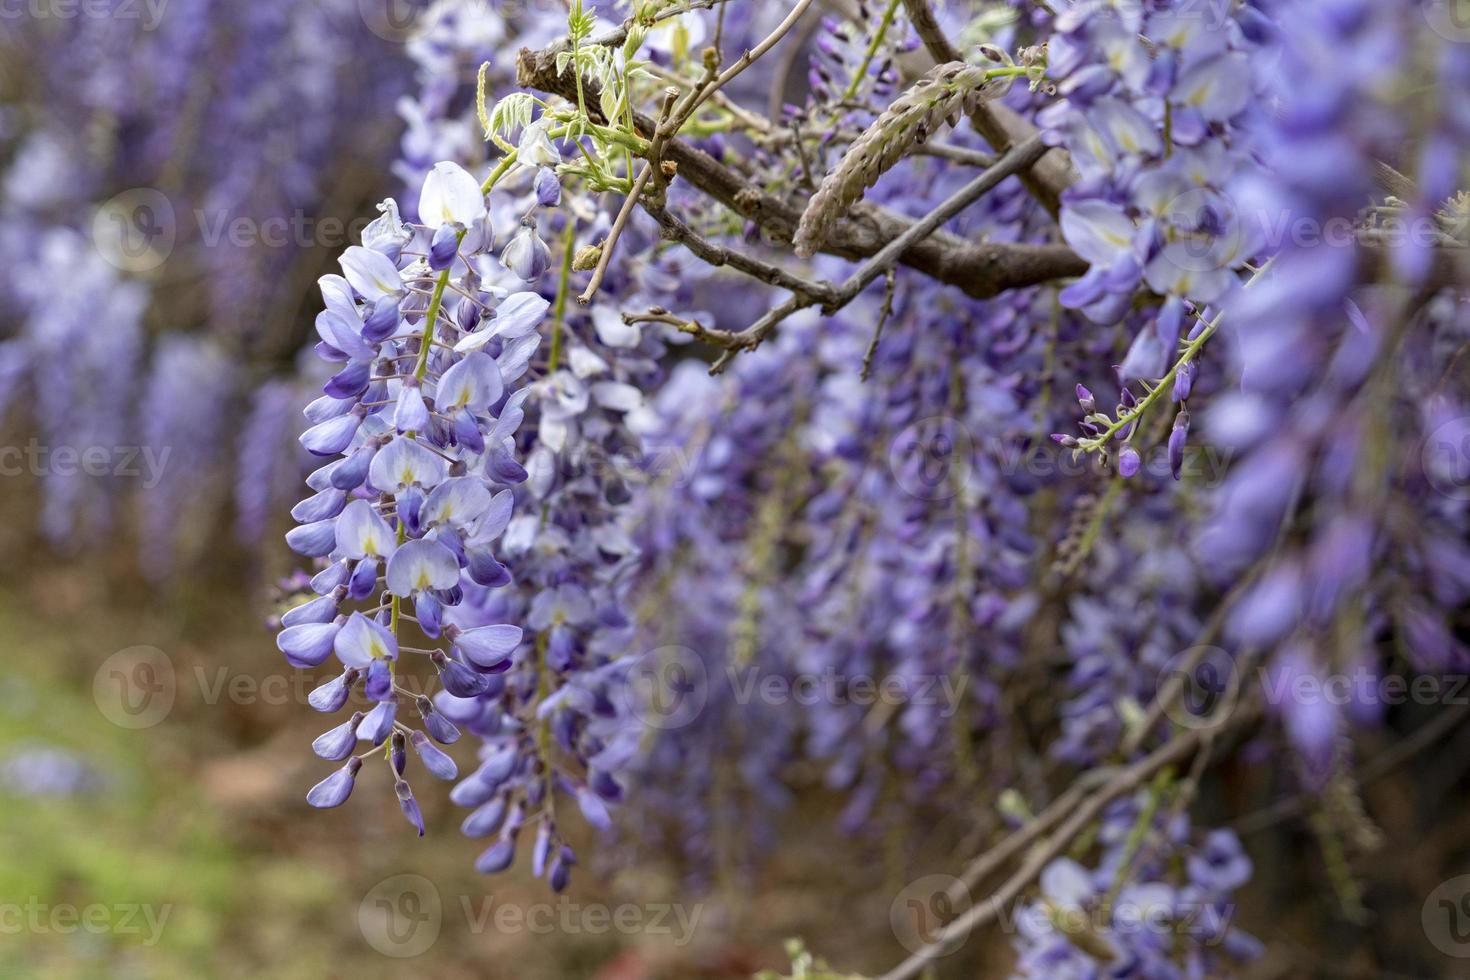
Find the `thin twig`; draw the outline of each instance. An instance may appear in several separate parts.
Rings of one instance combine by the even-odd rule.
[[[728,266],[765,283],[809,296],[823,302],[836,299],[837,292],[830,283],[808,279],[790,272],[780,266],[760,260],[725,246],[716,244],[703,237],[661,205],[645,201],[644,209],[660,224],[662,237],[682,244],[702,261],[711,266]]]
[[[719,74],[708,87],[691,95],[688,106],[682,112],[683,119],[674,127],[674,131],[708,98],[709,94],[724,87],[777,44],[800,20],[802,16],[811,5],[814,0],[799,0],[783,21],[765,38],[752,49],[747,51],[729,68]]]
[[[619,211],[604,243],[596,266],[587,286],[577,300],[582,305],[588,305],[599,288],[606,274],[616,245],[651,177],[658,167],[662,140],[657,136],[650,148],[648,159],[632,186]],[[661,110],[661,119],[667,119],[678,93],[676,89],[667,89],[665,94]]]
[[[860,373],[860,379],[866,382],[870,378],[873,361],[876,355],[884,329],[893,309],[896,286],[896,275],[893,269],[887,271],[884,297],[879,313],[871,341],[865,352]]]
[[[1116,769],[1110,767],[1090,770],[1078,778],[1039,814],[991,848],[974,859],[959,877],[959,884],[952,886],[949,897],[955,904],[969,895],[971,889],[1054,827],[1082,801],[1088,791],[1107,782],[1116,775]]]

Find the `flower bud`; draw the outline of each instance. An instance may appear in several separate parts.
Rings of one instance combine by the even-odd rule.
[[[348,699],[352,687],[360,673],[356,668],[348,668],[344,673],[314,689],[308,697],[308,702],[311,707],[319,712],[330,713],[340,710]]]
[[[1141,459],[1137,451],[1131,446],[1125,446],[1119,455],[1119,474],[1126,479],[1135,476],[1141,467]]]
[[[435,232],[430,243],[429,254],[429,267],[435,271],[441,271],[447,268],[452,264],[458,249],[460,229],[453,225],[446,224],[439,227]]]
[[[417,701],[417,706],[424,723],[424,727],[430,737],[443,744],[451,744],[458,740],[460,733],[453,723],[435,709],[432,702],[426,697],[420,697]]]
[[[538,205],[544,207],[554,207],[560,202],[561,188],[559,180],[554,170],[549,167],[540,167],[535,179],[534,188],[537,199]]]
[[[532,221],[524,224],[503,250],[501,254],[501,263],[525,282],[533,282],[541,278],[550,266],[550,251],[545,242],[541,240]]]
[[[1084,414],[1091,414],[1096,411],[1096,402],[1094,397],[1090,390],[1079,383],[1075,387],[1076,395],[1080,406]]]
[[[426,831],[425,825],[421,810],[407,782],[399,778],[395,783],[395,793],[399,800],[401,809],[407,819],[416,829],[419,837],[424,836]]]
[[[508,839],[502,839],[482,853],[475,866],[476,871],[485,874],[497,873],[505,870],[513,863],[515,855],[515,846],[513,841]]]
[[[356,775],[361,767],[361,761],[353,756],[346,765],[313,787],[307,794],[307,801],[311,806],[319,808],[331,808],[339,806],[347,800],[353,789]]]
[[[411,741],[414,749],[429,772],[438,778],[445,780],[454,780],[457,776],[457,766],[452,758],[433,744],[423,732],[417,730],[412,734]]]
[[[349,720],[322,734],[312,744],[314,753],[325,760],[340,761],[351,754],[356,746],[357,739],[355,731],[363,716],[363,712],[355,712]]]
[[[497,797],[477,808],[466,817],[461,826],[461,831],[465,836],[473,838],[483,837],[495,832],[500,826],[504,819],[506,811],[506,805],[504,797]]]
[[[1180,480],[1184,455],[1190,423],[1190,417],[1187,409],[1181,408],[1174,422],[1168,442],[1168,456],[1171,473],[1176,481]]]

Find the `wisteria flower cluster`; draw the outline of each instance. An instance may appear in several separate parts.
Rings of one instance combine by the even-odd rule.
[[[338,367],[306,414],[313,423],[300,438],[309,453],[331,460],[308,477],[314,493],[292,509],[300,525],[286,537],[294,551],[329,563],[310,582],[317,597],[285,613],[277,643],[293,666],[316,667],[334,654],[345,671],[313,694],[312,705],[322,711],[339,711],[357,682],[375,706],[325,734],[312,745],[318,756],[347,763],[307,795],[313,806],[334,807],[346,801],[365,756],[353,754],[359,740],[383,748],[405,816],[423,833],[423,817],[404,776],[409,741],[431,775],[455,779],[455,763],[432,743],[453,743],[459,731],[422,693],[412,694],[399,685],[400,655],[426,657],[449,697],[469,703],[499,687],[522,638],[521,627],[505,623],[460,627],[456,614],[468,588],[503,587],[511,578],[492,547],[512,519],[514,487],[528,476],[512,451],[529,389],[509,387],[523,377],[541,338],[536,329],[550,304],[534,292],[484,288],[472,263],[495,244],[480,183],[455,163],[441,163],[426,175],[416,208],[423,224],[404,225],[392,200],[341,261],[343,275],[324,276],[320,283],[327,307],[318,317],[318,354]],[[475,773],[488,790],[510,775],[498,762]],[[413,648],[399,642],[408,621],[435,647]],[[399,702],[418,710],[424,730],[412,729],[398,718]],[[486,724],[454,711],[461,723]]]
[[[66,125],[34,126],[7,163],[0,250],[22,275],[15,295],[16,335],[0,343],[0,395],[32,387],[41,431],[96,442],[140,441],[172,451],[137,517],[148,575],[162,581],[203,552],[193,529],[229,496],[243,541],[290,514],[289,548],[306,564],[287,580],[275,643],[291,666],[323,677],[309,700],[334,723],[311,748],[335,769],[304,791],[310,806],[347,804],[363,766],[381,761],[410,827],[428,832],[418,770],[452,783],[480,873],[504,873],[528,850],[530,869],[556,892],[582,855],[666,863],[691,889],[755,873],[816,795],[837,825],[896,866],[972,854],[965,889],[996,876],[984,899],[925,934],[881,980],[909,980],[979,928],[1013,916],[1014,974],[1023,977],[1229,976],[1264,947],[1232,917],[1255,871],[1249,837],[1230,828],[1242,794],[1212,768],[1248,757],[1306,814],[1339,895],[1359,896],[1353,878],[1376,839],[1359,799],[1356,760],[1366,741],[1400,738],[1411,721],[1365,699],[1340,704],[1282,693],[1349,673],[1436,677],[1465,669],[1470,513],[1466,508],[1469,53],[1419,0],[628,1],[535,5],[438,0],[374,78],[354,89],[351,43],[319,57],[309,107],[276,134],[280,86],[212,117],[203,193],[231,214],[264,181],[288,199],[318,201],[328,172],[353,204],[383,199],[349,244],[330,249],[339,268],[204,248],[201,329],[158,329],[164,279],[98,262],[77,218],[127,173],[157,174],[172,132],[147,126],[121,175],[84,165]],[[309,14],[268,4],[241,15],[233,84],[297,61],[333,6]],[[396,148],[374,161],[359,193],[338,145],[305,121],[397,108]],[[39,523],[58,542],[114,520],[115,499],[49,474]],[[264,181],[264,157],[230,153],[232,132],[289,140],[300,169]],[[202,18],[175,23],[158,50],[202,58]],[[80,63],[99,41],[87,32],[55,47]],[[120,100],[95,59],[88,98]],[[266,283],[316,280],[321,302]],[[159,68],[157,98],[184,97]]]
[[[1020,52],[1027,31],[1048,39],[1013,70],[1045,81],[945,102],[916,132],[852,100],[888,100],[914,41],[884,18],[866,36],[829,20],[814,49],[811,95],[756,138],[762,162],[796,173],[823,165],[878,223],[921,219],[970,189],[964,165],[1029,116],[1054,184],[1016,164],[941,235],[1065,242],[1083,267],[989,294],[922,303],[923,274],[891,265],[850,294],[731,253],[731,229],[688,184],[723,180],[722,118],[745,122],[728,102],[700,114],[700,86],[665,97],[660,116],[636,117],[637,78],[702,72],[690,44],[709,24],[664,41],[636,17],[602,44],[578,6],[553,60],[523,52],[516,78],[551,95],[514,94],[474,114],[502,155],[486,184],[510,187],[486,218],[419,201],[416,224],[398,232],[391,211],[344,261],[348,289],[328,289],[328,312],[347,310],[348,338],[322,332],[326,353],[346,363],[313,409],[306,447],[337,454],[324,513],[298,508],[294,545],[332,564],[318,576],[317,623],[287,622],[281,648],[312,635],[312,664],[335,650],[347,669],[321,696],[333,708],[362,676],[379,705],[318,741],[348,766],[311,791],[316,805],[341,803],[359,766],[359,739],[381,745],[401,787],[404,739],[428,740],[394,728],[392,667],[401,622],[449,645],[426,652],[445,682],[430,711],[482,738],[481,766],[450,795],[472,811],[465,835],[499,835],[475,867],[503,871],[526,820],[538,821],[534,869],[562,888],[573,856],[553,813],[557,792],[573,794],[588,822],[607,830],[612,802],[631,802],[624,827],[707,868],[730,854],[719,827],[745,826],[752,842],[775,840],[770,810],[788,805],[791,760],[810,760],[847,799],[843,827],[872,834],[902,826],[905,812],[982,780],[1016,780],[1003,748],[1027,741],[1004,706],[1009,688],[1025,681],[1039,617],[1057,609],[1057,638],[1072,663],[1052,757],[1085,768],[1168,736],[1155,707],[1173,656],[1204,631],[1212,575],[1190,551],[1156,547],[1154,527],[1180,513],[1193,400],[1227,384],[1226,371],[1200,356],[1242,296],[1270,303],[1273,263],[1287,262],[1245,189],[1274,182],[1268,79],[1253,64],[1280,51],[1270,13],[1247,5],[1212,23],[1186,4],[1087,4],[998,23],[994,36]],[[1221,918],[1251,867],[1229,832],[1192,833],[1179,811],[1193,789],[1161,773],[1147,795],[1106,811],[1100,872],[1058,860],[1042,875],[1038,927],[1019,936],[1024,976],[1088,973],[1090,961],[1130,962],[1164,977],[1254,955],[1257,945]],[[541,283],[545,294],[484,295],[495,316],[554,305],[550,356],[503,369],[507,341],[537,338],[532,321],[490,343],[504,386],[528,372],[527,388],[444,400],[488,332],[459,318],[477,289]],[[742,700],[738,671],[894,679],[907,695],[880,712],[846,699],[810,706],[800,721]],[[1167,395],[1175,407],[1163,459],[1168,483],[1142,482],[1130,507],[1082,482],[1042,483],[1016,461],[1116,452],[1120,477],[1138,481],[1156,429],[1146,414]],[[649,648],[698,681],[698,715],[650,734],[628,690]],[[765,184],[747,222],[788,209],[801,248],[845,248],[842,215],[789,184]],[[706,306],[727,284],[720,263],[788,289],[795,300],[739,333]],[[718,369],[780,327],[772,346],[737,358],[726,382],[659,367],[688,336],[727,347]],[[1190,923],[1183,947],[1116,917],[1123,906]],[[1084,415],[1082,435],[1041,438],[1071,411],[1050,389],[1070,373]],[[927,4],[903,4],[919,47],[949,57]],[[941,150],[928,145],[951,111],[976,115],[983,140],[954,130]],[[715,31],[782,32],[782,18],[730,18]],[[668,120],[711,126],[698,148],[684,148]],[[1251,657],[1241,624],[1261,602],[1248,596],[1225,635]],[[1031,523],[1036,506],[1073,513],[1059,530]],[[631,193],[618,216],[600,212],[597,193]],[[1121,382],[1119,407],[1100,412],[1094,392]],[[648,468],[648,450],[677,454],[678,472]],[[817,258],[812,274],[843,282],[845,264]],[[495,223],[509,227],[495,261],[484,259]],[[467,523],[445,526],[438,514],[451,496]],[[643,188],[651,222],[627,219]],[[1099,329],[1126,322],[1126,351]],[[473,635],[504,639],[507,649],[476,650]],[[715,266],[688,266],[668,238]],[[918,696],[941,679],[952,701]],[[1086,568],[1108,584],[1094,590],[1075,579]],[[444,352],[423,354],[438,321]],[[837,123],[806,138],[800,128],[818,119]],[[1017,66],[997,43],[982,56]],[[509,410],[533,419],[500,431]],[[672,603],[674,585],[703,602]],[[914,103],[950,95],[913,88]],[[1057,923],[1085,911],[1081,932]],[[659,150],[680,163],[655,169]],[[477,547],[500,538],[494,559]]]

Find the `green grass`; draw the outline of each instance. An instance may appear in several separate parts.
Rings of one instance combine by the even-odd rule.
[[[105,776],[107,787],[97,794],[69,798],[31,797],[0,787],[0,977],[90,978],[222,976],[232,972],[221,955],[241,922],[290,914],[323,903],[331,894],[331,878],[318,871],[250,857],[231,841],[222,816],[211,809],[192,781],[189,764],[190,732],[171,718],[152,728],[133,732],[110,723],[91,697],[90,674],[105,656],[78,656],[79,636],[68,630],[64,640],[6,602],[0,605],[0,647],[24,656],[6,656],[6,685],[0,699],[0,759],[24,745],[45,744],[75,751]],[[250,906],[263,892],[270,894],[265,909]]]

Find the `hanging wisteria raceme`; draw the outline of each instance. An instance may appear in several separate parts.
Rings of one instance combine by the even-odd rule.
[[[961,323],[991,325],[1028,357],[1029,330],[1018,330],[1013,306],[923,305],[909,289],[918,283],[903,273],[887,299],[875,295],[861,310],[870,322],[891,320],[882,345],[868,352],[871,331],[846,318],[824,322],[821,343],[807,329],[774,352],[736,361],[733,383],[696,399],[687,379],[669,393],[669,413],[656,430],[659,448],[676,447],[685,468],[672,486],[650,496],[644,518],[643,601],[650,612],[639,648],[661,651],[667,670],[697,678],[702,712],[658,738],[637,791],[655,811],[630,817],[653,834],[663,813],[687,830],[673,841],[708,866],[761,848],[762,837],[720,840],[720,826],[765,827],[760,811],[789,798],[783,775],[793,759],[807,757],[824,769],[827,785],[850,795],[842,826],[880,834],[886,825],[876,803],[895,792],[928,796],[966,767],[972,729],[986,724],[955,703],[960,694],[987,702],[990,670],[1005,659],[1005,640],[986,641],[993,658],[975,656],[977,624],[958,593],[975,584],[974,569],[1001,567],[1008,546],[993,529],[979,523],[980,542],[956,532],[957,488],[967,509],[991,473],[971,472],[972,459],[942,461],[937,486],[924,457],[936,449],[923,422],[941,422],[939,438],[988,427],[1010,437],[1010,418],[958,406],[951,382],[980,385],[996,371],[976,355],[986,342],[952,348]],[[804,714],[749,698],[761,681],[857,676],[904,690],[906,703],[874,711],[852,699],[806,706]],[[963,184],[962,171],[930,160],[897,170],[874,189],[873,198],[919,214]],[[1020,237],[1019,224],[1034,218],[1018,185],[1002,187],[967,228],[1003,238]],[[974,602],[983,623],[994,622],[1018,580],[1003,574],[1003,588]],[[846,89],[816,87],[806,119],[850,112],[836,106]],[[674,619],[670,591],[694,581],[705,601]],[[897,391],[892,402],[866,396],[859,372],[873,375],[875,391]],[[732,746],[718,762],[690,764],[722,743]],[[1016,516],[1004,503],[986,501],[1001,525]],[[890,763],[917,777],[897,787],[887,774]],[[789,167],[812,166],[794,147],[782,152]],[[687,401],[707,403],[709,413],[687,419]],[[872,625],[856,634],[851,627],[859,609]],[[830,78],[842,64],[840,58],[821,69]],[[835,164],[843,148],[820,148]],[[837,49],[819,41],[824,60]],[[926,191],[914,194],[916,171]],[[806,551],[795,569],[789,556]],[[1011,300],[1023,310],[1032,297]]]
[[[301,475],[309,469],[310,454],[300,447],[297,437],[301,431],[300,412],[305,386],[298,378],[277,378],[265,383],[255,391],[240,435],[238,468],[235,476],[236,532],[242,543],[253,543],[275,523],[275,503],[293,497],[299,488]],[[280,450],[284,442],[297,451],[289,454]]]
[[[522,137],[517,166],[497,171],[487,226],[496,228],[495,257],[471,257],[482,287],[498,294],[516,293],[544,312],[550,301],[525,291],[539,283],[558,302],[549,354],[533,366],[536,383],[523,390],[513,410],[529,419],[515,441],[530,474],[508,457],[498,459],[502,480],[515,477],[520,515],[483,529],[485,545],[505,531],[500,556],[515,563],[515,582],[504,568],[465,580],[463,601],[443,610],[448,628],[470,635],[510,620],[527,628],[526,643],[482,691],[446,686],[432,700],[440,712],[482,739],[481,762],[449,796],[471,810],[461,829],[473,839],[496,835],[475,866],[490,874],[512,864],[522,830],[533,835],[532,866],[557,890],[565,888],[575,856],[558,829],[554,802],[564,790],[594,825],[608,826],[607,807],[622,795],[609,770],[620,762],[603,748],[600,715],[611,712],[608,663],[620,647],[606,632],[628,628],[613,588],[623,532],[616,515],[630,496],[618,473],[636,442],[621,425],[640,397],[607,347],[599,354],[572,333],[566,306],[573,236],[570,204],[563,215],[560,182],[552,167],[563,158],[541,128]],[[477,4],[440,3],[429,11],[425,31],[408,45],[419,66],[420,95],[399,105],[409,123],[397,172],[407,180],[424,167],[423,155],[435,148],[458,150],[482,124],[476,117],[475,84],[508,82],[511,66],[493,58],[478,79],[474,69],[485,61],[489,44],[509,31],[537,31]],[[491,337],[484,350],[514,362],[515,377],[529,370],[537,336]],[[452,242],[443,234],[428,239],[430,261]],[[554,256],[542,233],[556,236],[558,281],[547,276]],[[646,373],[654,362],[645,356],[639,369]]]
[[[797,718],[788,706],[749,697],[750,685],[789,676],[791,665],[773,636],[802,637],[803,622],[775,562],[807,468],[797,448],[800,435],[785,424],[810,413],[799,404],[811,395],[818,376],[810,352],[809,332],[792,332],[739,364],[724,383],[709,378],[702,364],[677,366],[650,408],[653,415],[641,427],[657,458],[650,487],[641,501],[636,538],[639,549],[636,648],[647,658],[635,667],[656,698],[640,707],[648,745],[631,763],[635,785],[626,819],[629,834],[653,855],[678,855],[693,884],[707,886],[715,875],[751,866],[753,856],[778,844],[776,817],[791,799],[783,772],[799,752]],[[698,595],[699,602],[677,602],[677,595]]]
[[[1188,439],[1189,414],[1183,406],[1196,365],[1175,355],[1182,336],[1194,341],[1206,326],[1203,313],[1240,287],[1239,273],[1264,245],[1263,215],[1234,207],[1227,189],[1259,173],[1250,134],[1263,102],[1252,95],[1262,76],[1252,70],[1251,58],[1268,33],[1262,17],[1252,5],[1207,12],[1192,3],[1142,5],[1082,4],[1059,14],[1049,46],[1049,73],[1063,97],[1037,115],[1050,140],[1067,148],[1079,177],[1063,196],[1059,222],[1066,241],[1091,263],[1088,273],[1062,291],[1062,301],[1100,324],[1114,324],[1136,309],[1140,286],[1161,300],[1139,327],[1117,370],[1121,382],[1173,383],[1172,400],[1181,404],[1170,440],[1176,460]],[[1137,426],[1115,428],[1109,415],[1089,412],[1082,439],[1084,447],[1109,451],[1116,435],[1117,468],[1127,477],[1138,471]],[[1125,389],[1121,411],[1130,411],[1133,393]]]
[[[140,368],[143,341],[142,320],[150,292],[142,283],[126,281],[80,237],[67,229],[44,231],[22,263],[25,274],[17,278],[25,322],[17,336],[0,342],[0,377],[6,395],[0,399],[0,411],[21,417],[27,404],[34,405],[33,418],[22,420],[38,429],[30,444],[47,452],[106,453],[105,465],[93,468],[107,476],[117,476],[125,452],[138,464],[137,473],[156,478],[164,464],[151,451],[146,460],[129,423],[135,377]],[[43,477],[44,500],[38,524],[52,544],[68,550],[79,547],[89,535],[105,532],[115,518],[117,480],[98,480],[98,474],[79,467],[50,466],[46,458],[38,457],[31,463]],[[69,288],[55,291],[51,285],[65,280]],[[99,319],[109,325],[107,330],[95,329]]]
[[[316,667],[335,654],[344,672],[312,695],[314,708],[339,711],[357,682],[374,706],[321,736],[313,746],[319,756],[346,763],[307,794],[311,805],[330,808],[346,801],[361,765],[380,745],[405,816],[423,834],[423,816],[404,776],[409,741],[431,775],[452,780],[458,769],[431,741],[453,742],[459,731],[424,695],[401,684],[402,660],[425,657],[448,696],[471,701],[501,685],[522,637],[520,626],[499,623],[460,627],[452,618],[468,587],[498,588],[510,579],[491,547],[511,519],[514,486],[527,477],[512,451],[528,389],[514,389],[541,339],[536,329],[550,304],[534,292],[485,288],[474,261],[495,245],[490,218],[479,182],[455,163],[440,163],[426,176],[416,207],[427,223],[405,226],[391,200],[364,233],[365,246],[352,246],[341,257],[342,272],[319,281],[327,306],[318,317],[318,354],[339,368],[305,412],[310,423],[300,442],[312,454],[330,460],[307,479],[314,492],[292,511],[300,525],[286,537],[292,549],[323,564],[310,586],[317,596],[284,614],[277,644],[294,667]],[[429,647],[410,646],[408,622]],[[487,718],[455,718],[483,732]],[[424,728],[407,723],[416,711]],[[359,740],[371,748],[353,755]]]
[[[1201,537],[1201,549],[1220,573],[1237,575],[1257,563],[1263,569],[1227,624],[1229,634],[1242,646],[1279,652],[1274,667],[1277,683],[1358,671],[1374,675],[1406,668],[1431,674],[1464,669],[1468,653],[1442,612],[1467,597],[1466,507],[1447,480],[1441,431],[1467,412],[1463,389],[1453,385],[1454,351],[1465,343],[1465,306],[1441,291],[1446,253],[1465,228],[1463,192],[1456,195],[1470,128],[1463,106],[1448,93],[1463,83],[1470,64],[1464,45],[1438,45],[1417,3],[1322,9],[1284,5],[1279,12],[1279,66],[1273,80],[1281,112],[1259,128],[1257,140],[1271,179],[1242,181],[1234,190],[1240,210],[1268,215],[1292,236],[1280,244],[1270,276],[1227,308],[1231,361],[1241,389],[1213,405],[1207,422],[1216,441],[1242,450]],[[1343,735],[1352,725],[1379,721],[1381,706],[1360,698],[1346,705],[1317,704],[1283,713],[1282,725],[1300,755],[1302,779],[1319,788],[1345,764]],[[1392,88],[1408,82],[1442,84],[1445,98],[1419,106],[1427,136],[1381,207],[1366,207],[1406,134]],[[1377,652],[1386,637],[1395,637],[1407,665]],[[1333,227],[1352,230],[1349,235],[1317,234]]]
[[[221,491],[220,483],[229,479],[225,451],[230,435],[227,426],[236,413],[236,380],[221,346],[208,336],[174,334],[164,337],[156,347],[139,405],[141,442],[145,448],[160,447],[156,471],[139,499],[140,561],[145,574],[158,581],[176,570],[174,563],[186,564],[206,548],[210,540],[198,531],[208,523]]]

